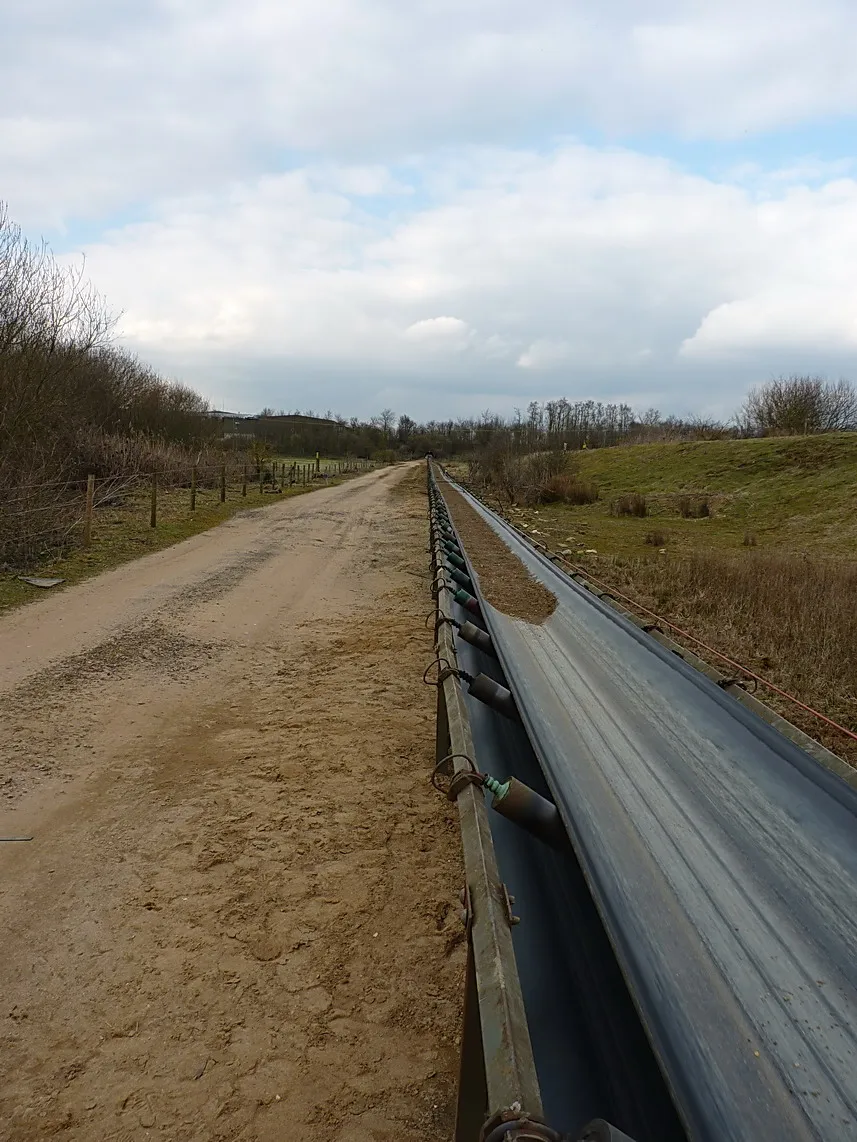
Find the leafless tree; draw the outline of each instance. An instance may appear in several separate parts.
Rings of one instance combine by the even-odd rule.
[[[857,429],[857,391],[850,382],[843,380],[833,383],[820,377],[792,375],[773,379],[751,389],[739,414],[739,422],[746,431],[758,434],[810,434]]]
[[[84,261],[70,266],[59,264],[45,244],[30,243],[0,203],[0,560],[10,555],[28,557],[33,543],[48,544],[67,534],[75,483],[89,472],[111,475],[116,464],[126,473],[152,463],[157,448],[207,437],[212,428],[205,401],[189,388],[169,382],[112,343],[116,317],[86,277]]]
[[[394,426],[396,422],[396,417],[394,411],[389,408],[385,408],[377,416],[373,417],[371,423],[380,429],[383,434],[385,441],[389,441]]]

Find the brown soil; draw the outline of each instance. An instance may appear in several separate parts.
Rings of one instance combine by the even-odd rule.
[[[509,616],[519,618],[533,624],[541,624],[554,612],[557,602],[555,596],[532,576],[518,558],[496,533],[455,489],[445,482],[443,486],[443,495],[453,520],[465,546],[467,555],[479,576],[479,585],[486,599],[498,610]]]
[[[433,636],[421,626],[428,605],[424,469],[388,471],[239,517],[215,530],[0,619],[0,695],[5,715],[0,740],[0,835],[33,834],[33,842],[1,845],[3,955],[0,959],[0,1136],[12,1140],[235,1140],[273,1142],[295,1137],[343,1142],[421,1140],[451,1133],[464,938],[454,905],[462,879],[455,812],[429,786],[433,749],[433,693],[420,681]]]

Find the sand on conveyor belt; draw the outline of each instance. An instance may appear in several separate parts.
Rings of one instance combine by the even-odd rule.
[[[557,604],[556,597],[532,576],[520,560],[461,494],[447,482],[443,488],[443,495],[466,552],[479,578],[479,585],[487,601],[498,610],[511,617],[518,618],[533,624],[542,624],[554,611]]]

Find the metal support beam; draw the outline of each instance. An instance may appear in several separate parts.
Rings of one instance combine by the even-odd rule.
[[[464,784],[456,799],[459,816],[466,880],[466,902],[471,974],[466,1005],[471,1015],[466,1015],[456,1142],[477,1142],[471,1128],[477,1117],[475,1101],[485,1101],[478,1114],[480,1124],[490,1115],[518,1103],[531,1116],[541,1116],[542,1106],[511,935],[506,892],[500,878],[482,789],[472,784]],[[453,774],[467,773],[476,762],[465,701],[458,678],[451,672],[438,686],[437,761],[450,757]],[[438,630],[436,648],[438,658],[454,666],[457,654],[452,632],[452,593],[442,586],[437,593]],[[440,530],[433,526],[432,547],[435,567],[442,568],[444,564]],[[480,1067],[484,1075],[484,1091],[477,1081],[475,1095],[471,1084]],[[474,996],[478,1012],[478,1037],[473,1026]],[[438,496],[429,471],[429,496]]]
[[[478,1138],[487,1114],[488,1099],[475,966],[472,944],[468,940],[468,948],[463,1018],[463,1022],[454,1142],[475,1142]]]

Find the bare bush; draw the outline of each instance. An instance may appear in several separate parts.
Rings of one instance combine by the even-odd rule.
[[[850,382],[843,380],[833,383],[819,377],[793,375],[774,379],[751,390],[740,413],[740,420],[747,430],[761,434],[803,435],[857,429],[857,391]]]
[[[126,434],[107,433],[94,428],[84,428],[76,435],[74,452],[80,469],[96,475],[100,481],[106,478],[149,478],[155,471],[162,487],[184,486],[190,483],[192,469],[196,467],[199,486],[213,486],[218,482],[221,466],[225,464],[229,478],[235,476],[244,468],[244,454],[224,453],[217,441],[203,442],[193,447],[143,432]]]
[[[569,498],[566,502],[593,502],[597,497],[597,489],[588,481],[579,482],[574,477],[571,458],[565,451],[551,451],[522,455],[499,443],[473,456],[470,461],[469,476],[471,482],[509,502],[530,505],[552,502],[566,501],[567,496],[590,497],[577,499]]]
[[[592,481],[579,479],[569,471],[547,478],[539,489],[539,503],[552,503],[559,502],[577,506],[595,503],[599,498],[599,492],[597,486]]]
[[[129,479],[157,468],[167,484],[180,465],[189,473],[192,456],[218,445],[216,425],[208,418],[206,401],[191,389],[168,381],[110,342],[116,318],[84,276],[84,265],[60,267],[46,246],[29,243],[0,206],[0,502],[0,556],[5,561],[25,562],[73,541],[82,508],[82,488],[89,472],[112,481]]]
[[[678,501],[678,510],[682,518],[706,518],[710,516],[710,503],[708,497],[694,497],[687,495],[681,495]]]
[[[618,497],[611,505],[611,514],[618,516],[632,516],[643,518],[648,514],[648,505],[645,495],[638,493],[630,493]]]

